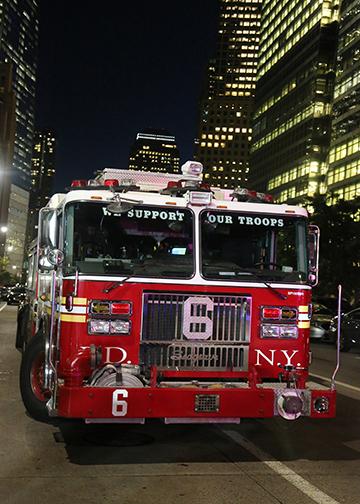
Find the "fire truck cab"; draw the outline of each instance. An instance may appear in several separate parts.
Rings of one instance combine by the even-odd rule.
[[[23,402],[30,415],[42,420],[52,416],[83,419],[87,422],[115,422],[142,423],[148,418],[161,418],[167,423],[216,422],[236,422],[245,417],[272,417],[278,415],[290,420],[303,416],[327,418],[335,416],[335,391],[308,381],[310,359],[309,338],[311,310],[311,287],[317,282],[319,231],[308,223],[307,211],[301,207],[273,204],[268,196],[243,189],[228,190],[207,186],[202,179],[202,164],[188,161],[182,168],[182,174],[168,174],[105,169],[92,181],[74,181],[68,193],[54,195],[40,212],[38,238],[29,252],[28,301],[19,312],[16,346],[22,350],[20,385]]]

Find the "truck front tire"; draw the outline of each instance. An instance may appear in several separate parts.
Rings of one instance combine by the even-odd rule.
[[[41,421],[45,421],[49,420],[46,404],[51,395],[45,390],[43,385],[44,381],[45,347],[45,340],[42,332],[38,332],[28,343],[23,353],[20,370],[20,389],[23,402],[27,411],[32,418]]]

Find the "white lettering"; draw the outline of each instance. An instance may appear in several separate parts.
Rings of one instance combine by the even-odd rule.
[[[284,222],[283,219],[278,219],[278,225],[279,227],[283,227],[284,226]]]
[[[208,215],[208,219],[209,223],[215,223],[216,221],[216,216],[214,215]]]
[[[244,224],[245,220],[245,217],[243,216],[238,216],[238,220],[240,224]]]
[[[249,225],[253,225],[253,218],[251,217],[246,217],[246,224]]]
[[[126,416],[128,407],[127,401],[123,400],[128,398],[128,391],[125,389],[118,389],[120,390],[116,390],[113,392],[112,401],[112,415],[115,416]],[[119,400],[119,398],[120,397],[123,399]]]
[[[271,221],[271,226],[276,226],[277,222],[277,219],[273,218],[269,220]]]
[[[192,340],[203,340],[211,337],[213,329],[213,321],[210,317],[213,312],[213,301],[207,297],[202,297],[190,297],[185,301],[183,311],[183,333],[186,338]]]
[[[105,347],[106,352],[105,355],[105,363],[118,364],[119,364],[125,361],[127,357],[127,353],[126,350],[120,347]]]
[[[232,216],[225,216],[225,220],[226,224],[231,224],[233,223]]]
[[[169,220],[176,221],[176,213],[174,212],[169,212]]]
[[[274,361],[275,351],[277,350],[269,350],[270,354],[271,352],[271,357],[266,356],[261,350],[257,349],[255,349],[257,356],[257,358],[256,365],[260,365],[260,356],[271,365],[274,365]]]
[[[263,225],[265,226],[269,226],[270,224],[270,220],[268,218],[264,218],[262,221]]]
[[[293,365],[291,361],[294,356],[295,356],[297,352],[298,354],[298,350],[294,350],[290,356],[288,355],[288,351],[286,350],[281,350],[281,351],[284,355],[286,357],[287,361],[285,365],[289,366],[292,365]]]
[[[156,219],[159,215],[159,212],[157,211],[153,211],[152,214],[152,219]]]
[[[131,218],[132,217],[134,216],[134,209],[132,209],[127,212],[127,216]]]
[[[255,217],[257,218],[254,218],[254,221],[255,225],[261,225],[261,219],[259,217]]]

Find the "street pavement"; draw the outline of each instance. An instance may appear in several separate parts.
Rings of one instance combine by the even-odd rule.
[[[329,420],[314,420],[302,418],[293,423],[279,418],[267,420],[245,420],[239,425],[225,425],[221,426],[195,425],[167,426],[155,421],[142,426],[87,426],[75,421],[60,421],[49,424],[37,422],[27,416],[21,401],[18,385],[18,373],[21,356],[14,348],[16,307],[0,308],[0,504],[66,504],[70,503],[163,504],[171,503],[228,504],[311,504],[360,503],[360,352],[354,349],[348,354],[341,354],[342,366],[337,378],[342,385],[338,388],[337,418]],[[332,345],[313,344],[312,380],[327,384],[335,365],[335,351]]]

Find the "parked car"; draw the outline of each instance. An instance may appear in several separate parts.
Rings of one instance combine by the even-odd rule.
[[[341,322],[340,343],[340,351],[345,352],[349,351],[353,346],[360,343],[360,306],[346,313],[342,314]],[[336,316],[331,320],[329,331],[331,339],[336,344],[337,336],[337,323],[338,317]]]
[[[322,296],[320,297],[317,296],[313,298],[313,302],[316,303],[324,305],[333,312],[334,316],[337,314],[338,310],[338,298],[336,297],[324,297]],[[347,300],[343,299],[341,301],[341,311],[343,312],[347,312],[352,311],[353,307]]]
[[[312,313],[310,327],[310,338],[315,339],[325,339],[328,335],[329,330],[331,321],[334,316],[334,312],[324,305],[316,302],[312,304]]]
[[[6,297],[8,293],[8,287],[4,286],[0,287],[0,301],[6,301]]]
[[[10,288],[9,287],[4,299],[7,303],[9,305],[18,305],[25,301],[26,295],[25,287],[20,285],[16,285],[16,286]]]

